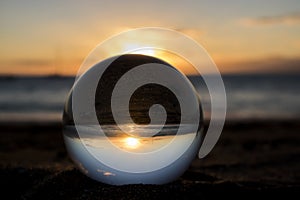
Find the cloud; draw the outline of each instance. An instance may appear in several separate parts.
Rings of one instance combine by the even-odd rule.
[[[46,60],[38,59],[15,59],[17,60],[12,60],[0,61],[0,74],[9,75],[26,75],[24,74],[31,75],[52,74],[57,72],[58,71],[55,65],[54,61],[49,60],[45,59]]]
[[[289,25],[293,25],[300,24],[300,12],[296,12],[298,13],[291,13],[283,15],[271,16],[263,16],[255,18],[249,19],[245,19],[241,20],[241,23],[244,25],[251,26],[255,26],[274,25],[278,24]]]
[[[53,64],[53,61],[49,60],[33,59],[18,59],[20,60],[9,61],[5,63],[8,64],[15,66],[47,66]]]
[[[186,28],[177,28],[173,29],[179,32],[183,33],[193,38],[198,38],[204,34],[204,31],[198,29]]]
[[[241,61],[231,62],[220,64],[221,70],[222,71],[226,73],[295,73],[299,74],[300,72],[300,57],[289,58],[281,57],[269,57],[269,58],[253,60],[249,60]]]

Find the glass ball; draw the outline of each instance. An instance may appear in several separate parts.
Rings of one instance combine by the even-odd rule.
[[[162,60],[154,57],[136,54],[124,54],[124,55],[112,57],[100,62],[93,66],[78,78],[76,80],[67,98],[63,115],[63,132],[65,144],[70,156],[80,170],[89,177],[101,182],[114,185],[133,184],[163,184],[173,181],[183,174],[197,154],[203,137],[203,116],[199,96],[187,76],[174,67]]]

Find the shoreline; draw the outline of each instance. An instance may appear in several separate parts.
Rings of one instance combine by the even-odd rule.
[[[295,128],[300,128],[300,119],[293,118],[289,119],[278,119],[280,118],[272,119],[257,119],[251,118],[249,119],[230,119],[225,121],[223,128],[244,128],[246,127],[251,129],[255,129],[261,127],[265,127],[269,126],[274,127],[280,127],[285,126],[283,127],[291,126]],[[61,120],[56,120],[18,120],[20,121],[14,120],[0,120],[0,128],[2,133],[6,131],[14,132],[18,132],[20,130],[24,130],[22,131],[33,129],[43,129],[55,131],[62,130],[63,125]],[[204,120],[204,127],[207,128],[210,121]]]

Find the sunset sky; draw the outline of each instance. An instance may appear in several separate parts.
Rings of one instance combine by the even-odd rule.
[[[192,37],[206,49],[218,66],[222,73],[286,73],[295,72],[300,73],[300,0],[246,1],[203,1],[199,0],[175,1],[107,1],[101,0],[95,1],[63,0],[41,1],[29,0],[24,1],[8,0],[0,1],[0,74],[10,74],[19,75],[30,74],[39,75],[64,74],[71,75],[75,74],[83,60],[97,44],[116,33],[134,28],[151,26],[169,28],[182,32]]]

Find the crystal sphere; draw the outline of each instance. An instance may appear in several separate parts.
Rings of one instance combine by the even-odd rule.
[[[109,58],[96,64],[79,77],[76,80],[67,98],[63,115],[63,133],[65,144],[70,156],[80,170],[89,177],[101,182],[114,185],[133,184],[164,184],[177,179],[188,167],[197,154],[203,137],[203,116],[199,96],[187,76],[163,60],[154,57],[136,54],[126,54]]]

